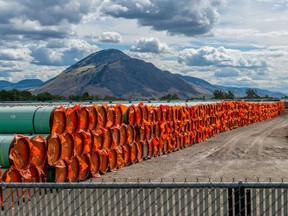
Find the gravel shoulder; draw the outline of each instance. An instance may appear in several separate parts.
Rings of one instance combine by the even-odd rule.
[[[107,173],[100,178],[93,179],[93,181],[112,181],[115,179],[118,181],[134,181],[138,179],[141,181],[146,181],[150,179],[152,181],[171,181],[175,178],[175,181],[206,181],[210,180],[219,182],[222,177],[224,181],[258,181],[256,180],[265,181],[281,181],[284,177],[284,181],[288,181],[288,114],[286,113],[273,119],[233,130],[219,134],[205,141],[169,154],[147,160],[121,169],[114,172]]]

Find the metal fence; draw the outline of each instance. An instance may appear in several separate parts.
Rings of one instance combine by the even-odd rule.
[[[288,215],[287,195],[288,183],[260,183],[234,182],[230,183],[222,182],[217,183],[211,182],[206,183],[178,182],[114,182],[108,183],[91,182],[87,183],[8,183],[0,183],[1,215],[107,215],[200,215]]]

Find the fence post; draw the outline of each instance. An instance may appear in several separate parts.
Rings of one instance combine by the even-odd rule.
[[[247,203],[246,204],[247,212],[247,216],[250,216],[251,214],[251,190],[249,189],[250,190],[246,190],[246,199]],[[254,199],[256,199],[255,196]]]
[[[4,211],[4,199],[3,195],[2,184],[0,187],[0,211]],[[0,175],[0,179],[1,181],[1,177]]]
[[[235,216],[240,216],[240,208],[241,210],[240,203],[240,187],[241,183],[239,182],[237,186],[234,189],[234,210]]]
[[[240,200],[240,214],[241,216],[245,216],[245,213],[247,208],[245,200],[245,188],[240,180],[239,184]]]
[[[239,181],[238,185],[235,189],[234,193],[235,203],[235,216],[245,216],[245,214],[247,206],[245,204],[245,187],[242,183],[242,181]]]
[[[228,188],[228,208],[229,216],[233,216],[233,212],[234,208],[233,203],[233,190],[232,188]]]

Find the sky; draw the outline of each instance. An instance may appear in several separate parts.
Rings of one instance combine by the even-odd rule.
[[[216,85],[259,88],[288,93],[288,0],[48,0],[0,0],[0,80],[15,82],[25,79],[37,78],[46,81],[59,74],[66,68],[87,56],[102,49],[115,48],[120,50],[132,57],[142,59],[153,64],[163,70],[204,79]]]

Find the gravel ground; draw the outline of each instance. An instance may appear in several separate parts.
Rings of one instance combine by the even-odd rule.
[[[284,181],[288,181],[288,114],[286,113],[276,118],[255,124],[222,133],[205,141],[169,154],[147,160],[121,169],[114,172],[107,173],[100,178],[93,179],[93,181],[112,181],[115,179],[118,181],[134,181],[138,179],[141,181],[162,181],[171,181],[175,178],[175,181],[205,181],[209,180],[219,182],[223,177],[223,181],[229,182],[234,180],[237,181],[258,181],[271,181],[281,181],[284,177]]]

